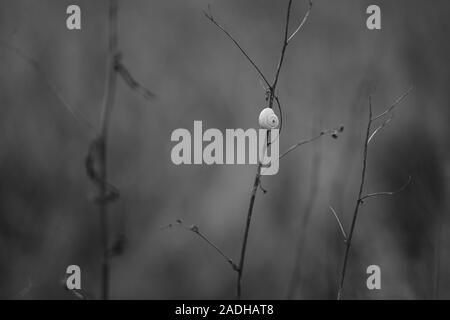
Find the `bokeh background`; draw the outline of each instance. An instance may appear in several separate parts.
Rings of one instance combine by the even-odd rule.
[[[413,83],[415,89],[397,109],[393,120],[370,146],[366,192],[396,190],[411,175],[413,180],[406,190],[396,196],[366,201],[360,214],[351,253],[344,299],[450,299],[449,183],[450,179],[449,125],[450,77],[449,55],[450,5],[449,1],[336,1],[316,0],[308,22],[289,47],[279,83],[279,94],[284,107],[284,126],[280,143],[281,150],[326,128],[344,125],[346,130],[335,140],[328,136],[283,158],[278,175],[262,178],[267,194],[258,193],[249,239],[244,280],[244,297],[251,299],[335,299],[344,250],[343,240],[328,207],[332,204],[348,229],[358,190],[364,130],[367,122],[367,97],[372,92],[375,113],[381,112]],[[267,103],[259,77],[235,46],[202,15],[209,3],[215,16],[238,40],[271,79],[280,53],[287,1],[255,0],[238,1],[196,0],[148,1],[119,1],[119,44],[125,64],[140,82],[158,95],[154,101],[145,100],[119,81],[116,104],[111,125],[108,168],[111,181],[121,189],[121,199],[110,206],[111,241],[125,234],[125,252],[112,260],[111,297],[117,299],[232,299],[235,295],[235,274],[218,254],[193,234],[180,228],[161,228],[181,218],[187,226],[194,224],[236,261],[239,254],[255,166],[174,166],[171,161],[171,132],[178,127],[192,130],[193,120],[202,120],[204,128],[256,128],[259,111]],[[95,297],[99,296],[101,251],[98,209],[89,199],[96,190],[85,173],[84,162],[93,133],[75,121],[44,82],[43,75],[53,81],[65,96],[94,126],[98,127],[104,85],[107,50],[107,1],[70,0],[0,0],[0,148],[0,299],[75,299],[61,284],[67,265],[76,264],[82,268],[82,288]],[[366,28],[366,7],[377,3],[382,9],[382,31],[371,31]],[[72,3],[82,7],[82,31],[66,30],[66,9]],[[366,267],[373,264],[382,267],[382,290],[369,291],[366,287]],[[4,44],[15,46],[38,61],[42,75]],[[299,22],[307,8],[307,1],[295,0],[291,26]]]

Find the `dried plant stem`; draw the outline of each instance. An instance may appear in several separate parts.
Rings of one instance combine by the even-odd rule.
[[[109,0],[108,29],[108,55],[106,69],[106,80],[100,122],[100,131],[93,144],[97,148],[98,156],[98,179],[91,167],[93,154],[89,154],[87,164],[89,176],[97,183],[99,191],[99,196],[98,200],[101,230],[101,238],[103,254],[102,265],[101,298],[105,300],[109,299],[110,283],[110,259],[123,250],[123,234],[117,241],[115,245],[111,248],[109,242],[108,217],[108,203],[118,198],[118,189],[108,182],[107,166],[108,164],[107,158],[108,136],[111,116],[115,102],[117,78],[120,76],[125,83],[131,90],[135,91],[143,97],[148,100],[155,98],[154,94],[139,83],[135,79],[130,72],[121,61],[121,55],[118,48],[118,0]]]
[[[361,174],[358,195],[353,213],[350,229],[347,235],[336,213],[332,207],[330,207],[339,225],[344,237],[345,247],[345,251],[338,289],[337,300],[341,300],[343,295],[343,290],[346,273],[351,246],[359,211],[361,206],[366,199],[381,196],[392,196],[404,190],[411,180],[410,176],[407,181],[402,187],[396,191],[390,192],[380,192],[363,195],[364,187],[365,183],[369,144],[376,134],[382,129],[391,121],[392,117],[390,117],[385,121],[371,133],[372,126],[373,122],[391,113],[394,109],[411,91],[413,87],[410,87],[407,91],[400,96],[393,104],[378,116],[373,116],[371,95],[368,100],[369,110],[369,117],[364,141]]]
[[[230,257],[226,254],[212,241],[204,234],[200,231],[200,230],[197,225],[192,225],[189,227],[184,226],[182,221],[179,219],[177,219],[176,224],[171,223],[161,229],[165,229],[175,227],[180,227],[184,229],[197,235],[197,236],[211,247],[222,257],[228,262],[233,270],[237,272],[238,268],[238,267]]]
[[[108,132],[111,113],[114,106],[116,89],[117,76],[115,68],[118,51],[117,50],[117,19],[118,5],[117,0],[110,0],[109,5],[109,34],[108,38],[109,44],[109,48],[107,66],[107,76],[105,88],[103,105],[101,117],[100,132],[99,156],[100,192],[101,201],[99,201],[99,208],[101,232],[101,238],[103,254],[102,265],[101,290],[101,298],[106,301],[109,297],[110,277],[109,233],[108,229],[108,201],[106,201],[108,190],[107,160]]]
[[[210,7],[208,7],[209,11],[208,12],[204,12],[205,17],[208,19],[227,35],[227,36],[236,46],[246,58],[255,69],[267,85],[270,86],[270,84],[266,77],[261,70],[254,61],[247,53],[242,47],[236,39],[220,24],[219,24],[213,16],[211,12]]]
[[[122,245],[123,238],[119,239],[115,246],[110,248],[109,242],[108,219],[108,203],[117,199],[119,194],[118,189],[108,181],[107,166],[107,158],[108,134],[111,116],[115,101],[117,76],[120,76],[128,87],[148,100],[155,98],[155,94],[139,83],[121,61],[121,56],[118,50],[118,0],[109,0],[108,21],[108,55],[106,69],[106,79],[100,121],[100,126],[98,130],[81,114],[79,110],[66,99],[57,85],[46,75],[37,59],[29,56],[13,45],[0,41],[0,45],[14,53],[32,67],[43,80],[46,85],[78,123],[86,126],[95,136],[89,146],[89,150],[85,163],[88,176],[97,187],[99,194],[94,198],[99,208],[102,255],[101,270],[101,288],[100,297],[106,301],[109,297],[110,271],[110,258],[119,254],[122,249],[117,245]]]
[[[309,0],[309,7],[304,17],[299,25],[289,38],[287,40],[288,44],[291,41],[300,30],[306,22],[309,16],[313,5],[312,0]]]
[[[242,243],[241,253],[238,267],[237,286],[237,299],[241,300],[242,294],[242,279],[244,267],[246,250],[247,246],[248,237],[250,228],[256,194],[258,190],[259,184],[260,186],[261,170],[262,165],[263,164],[259,163],[257,168],[257,172],[255,176],[254,182],[250,198],[249,209],[248,207],[247,217],[244,235]]]
[[[335,136],[336,135],[343,130],[343,127],[341,127],[337,129],[328,129],[320,132],[320,133],[313,137],[305,140],[300,141],[290,147],[279,156],[280,160],[285,157],[285,156],[299,147],[306,144],[313,142],[326,135],[331,135]]]
[[[372,110],[371,99],[369,96],[369,119],[367,127],[366,132],[364,143],[363,155],[363,159],[360,184],[359,187],[358,197],[356,202],[352,220],[350,230],[346,240],[346,245],[343,265],[340,280],[337,298],[339,301],[342,297],[343,289],[347,266],[349,254],[353,237],[354,232],[357,219],[361,203],[362,203],[361,199],[363,191],[365,181],[367,162],[368,146],[371,128],[372,122]]]
[[[247,217],[241,251],[238,271],[237,284],[237,299],[241,300],[242,294],[242,279],[244,268],[248,238],[251,222],[256,194],[259,188],[261,176],[261,161],[258,165],[250,198],[249,206],[247,214]],[[287,10],[283,43],[278,64],[276,70],[273,82],[269,87],[269,108],[273,108],[273,102],[276,95],[276,90],[287,47],[288,45],[288,38],[290,14],[291,10],[292,0],[289,0]],[[267,141],[269,145],[270,140],[268,137]],[[268,84],[267,80],[263,78],[266,82]]]
[[[216,21],[212,14],[210,9],[204,13],[207,18],[223,32],[227,35],[256,70],[268,87],[266,89],[268,104],[268,108],[272,108],[275,100],[280,111],[280,117],[282,116],[281,105],[277,96],[276,91],[282,66],[284,61],[287,47],[290,41],[295,36],[305,23],[309,15],[312,5],[311,0],[309,3],[309,8],[307,12],[299,25],[291,36],[289,36],[289,24],[292,4],[292,0],[289,0],[287,8],[286,19],[284,27],[284,31],[283,42],[278,63],[276,69],[273,81],[271,84],[261,70],[254,61],[247,53],[233,36],[220,24]],[[262,164],[259,162],[257,169],[250,198],[249,207],[247,213],[247,217],[242,244],[240,259],[237,270],[237,298],[241,300],[242,294],[242,278],[244,270],[245,261],[248,238],[257,190],[260,189],[261,177],[261,170]],[[270,139],[267,139],[267,146],[270,146]],[[289,152],[302,144],[299,145],[288,151]],[[303,144],[309,142],[309,141],[302,143]]]
[[[390,192],[380,192],[367,194],[361,197],[360,201],[362,202],[369,198],[383,196],[391,196],[401,192],[402,191],[406,188],[411,181],[411,176],[409,176],[408,179],[398,190]]]

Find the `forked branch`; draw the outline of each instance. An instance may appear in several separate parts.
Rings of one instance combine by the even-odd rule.
[[[365,137],[363,147],[363,151],[361,175],[359,186],[359,190],[353,213],[350,229],[346,237],[346,245],[342,269],[339,284],[337,297],[338,301],[342,298],[343,290],[347,267],[352,241],[360,208],[364,200],[371,197],[386,195],[394,195],[403,190],[410,183],[411,177],[399,190],[392,192],[382,192],[370,194],[363,196],[363,192],[366,178],[366,172],[368,157],[368,148],[370,142],[376,134],[390,122],[391,117],[381,125],[371,134],[373,122],[392,112],[397,105],[412,91],[412,87],[403,94],[388,108],[384,112],[377,116],[373,117],[372,104],[371,96],[369,96],[368,102],[369,110],[369,114]],[[334,210],[332,210],[336,217]],[[339,218],[337,222],[340,222]]]
[[[231,33],[226,30],[221,24],[219,24],[212,14],[212,12],[210,6],[208,6],[208,12],[204,11],[204,14],[206,18],[207,18],[221,30],[227,35],[227,36],[236,46],[247,59],[259,74],[265,83],[270,87],[270,83],[269,82],[261,70],[254,61],[247,53]]]
[[[298,32],[299,32],[306,22],[309,16],[312,9],[312,4],[313,6],[312,0],[310,0],[309,3],[309,7],[301,22],[294,32],[291,35],[287,40],[288,43],[293,39]]]
[[[289,0],[287,8],[284,30],[283,42],[278,63],[275,72],[273,82],[270,83],[259,67],[238,42],[221,24],[219,24],[213,16],[210,7],[209,8],[208,12],[204,12],[205,16],[224,33],[238,48],[256,70],[267,86],[266,91],[266,99],[268,102],[268,107],[272,109],[275,100],[280,112],[280,117],[282,117],[282,109],[277,93],[277,87],[288,44],[303,26],[307,20],[313,3],[310,1],[308,10],[300,24],[293,33],[289,37],[289,26],[292,4],[292,0]],[[258,163],[257,169],[251,193],[243,239],[239,263],[237,270],[238,274],[237,281],[237,298],[241,300],[242,294],[242,278],[244,269],[247,245],[248,238],[256,195],[261,183],[261,172],[262,164]],[[299,146],[315,140],[326,133],[323,134],[308,141],[301,142],[290,148],[282,157]],[[267,139],[267,144],[270,145],[270,139]]]
[[[392,196],[397,194],[403,191],[408,186],[412,179],[411,176],[409,176],[407,181],[398,189],[395,191],[389,192],[385,192],[371,193],[363,196],[360,200],[362,202],[367,199],[369,198],[383,196]]]
[[[371,122],[373,122],[382,117],[393,111],[395,107],[397,107],[410,93],[413,89],[414,87],[412,86],[407,90],[390,106],[383,112],[380,114],[372,118],[371,117]]]

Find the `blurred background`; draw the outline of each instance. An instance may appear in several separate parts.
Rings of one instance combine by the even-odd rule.
[[[359,187],[364,133],[368,115],[367,96],[373,94],[374,113],[380,113],[412,85],[414,89],[395,111],[393,121],[371,142],[365,193],[396,190],[412,175],[412,183],[399,195],[365,201],[358,218],[343,296],[348,299],[450,299],[450,262],[449,213],[450,153],[449,144],[450,102],[450,45],[448,41],[450,6],[449,1],[343,1],[315,0],[309,20],[289,46],[278,86],[284,121],[279,151],[324,129],[342,125],[346,128],[336,141],[329,136],[295,151],[281,161],[279,174],[262,178],[266,194],[258,192],[249,239],[243,286],[244,299],[335,299],[345,249],[341,234],[328,206],[333,205],[348,230]],[[263,0],[229,1],[207,0],[119,1],[119,45],[123,61],[135,78],[157,95],[154,101],[145,100],[119,81],[109,137],[109,180],[120,189],[121,198],[109,207],[111,242],[124,234],[126,241],[124,253],[111,261],[111,298],[118,299],[234,299],[236,275],[227,263],[208,245],[192,233],[181,228],[161,228],[178,219],[196,226],[234,260],[238,261],[255,166],[177,166],[171,163],[171,132],[178,128],[193,129],[193,120],[203,120],[203,128],[255,128],[260,110],[267,104],[259,76],[229,39],[202,15],[209,3],[216,19],[234,35],[271,80],[280,54],[287,1]],[[94,297],[99,297],[101,252],[98,208],[89,198],[96,190],[86,174],[84,161],[94,134],[75,120],[45,83],[44,77],[51,79],[86,119],[98,128],[105,77],[108,1],[68,0],[0,0],[0,252],[0,299],[74,299],[62,284],[67,266],[75,263],[82,269],[82,288]],[[73,3],[82,7],[82,31],[66,30],[66,8]],[[366,29],[366,8],[373,3],[382,7],[382,30],[373,31]],[[369,291],[366,286],[366,267],[380,265],[382,289]],[[300,22],[307,8],[307,1],[295,0],[291,28]],[[41,74],[4,44],[14,46],[39,62]]]

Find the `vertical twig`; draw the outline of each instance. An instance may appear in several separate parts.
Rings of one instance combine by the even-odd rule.
[[[249,208],[248,207],[247,217],[244,235],[242,243],[241,253],[237,273],[237,298],[240,300],[242,296],[242,278],[244,267],[245,257],[248,238],[251,222],[253,211],[254,204],[256,196],[257,191],[260,184],[261,172],[261,161],[257,167],[257,171],[254,182],[250,199]]]
[[[392,105],[379,115],[373,117],[371,96],[369,95],[368,101],[369,109],[369,118],[364,141],[362,165],[361,176],[358,195],[353,213],[350,229],[346,237],[344,232],[345,244],[345,252],[338,290],[337,299],[341,301],[343,293],[343,289],[345,278],[349,255],[357,219],[360,207],[366,199],[382,196],[392,196],[404,190],[411,180],[409,175],[408,180],[398,191],[388,192],[380,192],[363,195],[366,173],[368,149],[370,142],[376,135],[382,129],[391,121],[391,116],[386,120],[371,133],[371,130],[373,122],[391,113],[398,104],[411,92],[413,87],[410,87],[407,91],[396,100]],[[339,223],[340,222],[336,214],[335,216]],[[343,226],[340,224],[341,230]]]
[[[240,300],[242,296],[242,279],[244,268],[246,253],[247,244],[250,226],[253,213],[254,204],[257,192],[260,184],[261,174],[261,161],[258,165],[250,198],[249,208],[248,208],[246,224],[243,238],[238,271],[237,282],[237,298]],[[292,0],[289,0],[288,5],[285,26],[284,37],[280,57],[272,85],[270,85],[269,90],[269,108],[273,108],[273,102],[276,95],[276,89],[281,69],[284,59],[288,42],[289,23]],[[268,134],[267,144],[269,144],[270,139]]]
[[[291,36],[289,36],[289,24],[292,4],[292,0],[289,0],[287,8],[286,19],[284,27],[284,33],[282,46],[279,60],[276,69],[273,82],[271,84],[266,78],[261,70],[233,36],[220,24],[214,18],[210,10],[204,13],[206,17],[229,37],[256,70],[264,81],[268,86],[267,91],[268,95],[267,99],[269,108],[272,108],[275,100],[281,112],[281,106],[276,91],[281,70],[285,56],[287,47],[289,43],[302,27],[305,23],[312,7],[312,0],[309,1],[309,8],[307,12],[299,25]],[[249,207],[247,213],[247,217],[242,244],[241,252],[237,272],[237,298],[241,300],[242,294],[242,278],[244,269],[248,237],[250,228],[256,194],[260,186],[261,180],[261,161],[258,165],[250,198]],[[310,142],[310,140],[295,146],[286,153],[288,153],[302,144]],[[270,136],[268,131],[267,146],[270,144]]]
[[[124,235],[120,236],[112,247],[110,247],[108,224],[108,203],[118,198],[118,189],[108,182],[108,176],[107,172],[108,160],[107,154],[108,146],[108,137],[111,115],[114,108],[116,92],[117,77],[120,77],[130,89],[136,92],[146,99],[150,100],[156,97],[153,92],[147,89],[136,80],[122,62],[120,53],[118,49],[118,0],[109,0],[108,29],[108,54],[106,68],[106,80],[100,122],[100,131],[97,138],[92,142],[86,163],[88,174],[97,185],[99,192],[99,196],[97,200],[99,208],[102,248],[103,252],[102,263],[101,297],[105,300],[109,299],[110,283],[110,258],[122,252],[124,243]],[[94,163],[96,154],[98,158],[98,174],[97,174]]]
[[[85,160],[86,173],[99,190],[95,200],[99,207],[102,254],[101,283],[101,299],[109,299],[110,267],[110,258],[119,254],[123,249],[123,236],[120,237],[114,246],[110,248],[109,242],[108,219],[108,203],[117,199],[119,194],[118,189],[108,181],[107,168],[107,158],[108,134],[111,115],[115,101],[117,76],[120,76],[128,87],[150,101],[157,96],[136,80],[126,66],[122,63],[120,54],[118,50],[118,0],[109,0],[108,19],[108,54],[106,68],[106,79],[100,121],[100,129],[89,145],[88,155]],[[0,40],[0,45],[11,51],[30,65],[44,81],[44,83],[59,100],[75,119],[79,123],[87,126],[89,130],[96,132],[97,130],[80,112],[74,105],[70,104],[54,81],[46,75],[38,60],[26,54],[14,46]]]
[[[368,146],[370,136],[370,132],[372,123],[372,109],[371,98],[369,95],[369,119],[367,127],[366,132],[364,143],[363,156],[363,160],[360,183],[357,201],[356,202],[352,220],[351,224],[350,231],[347,238],[344,259],[341,275],[339,286],[337,299],[340,300],[342,296],[343,287],[346,273],[347,264],[350,250],[355,227],[357,219],[360,206],[362,202],[361,198],[362,196],[365,180],[367,162]]]
[[[99,141],[99,157],[100,177],[101,181],[100,186],[100,195],[99,208],[101,232],[101,237],[103,254],[102,267],[101,290],[101,298],[106,301],[109,297],[110,267],[109,244],[108,219],[108,201],[106,201],[108,191],[107,160],[108,132],[111,114],[114,104],[116,89],[116,68],[115,68],[118,51],[117,50],[118,43],[117,34],[117,19],[118,5],[117,0],[109,0],[109,13],[108,44],[107,74],[101,118]]]

